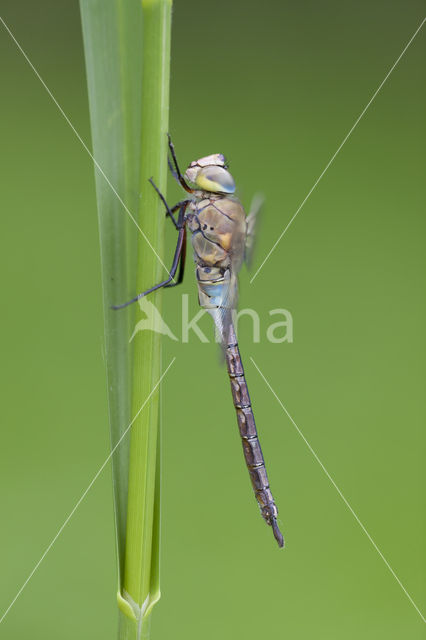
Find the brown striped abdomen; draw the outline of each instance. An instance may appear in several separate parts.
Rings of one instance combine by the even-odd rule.
[[[234,330],[231,324],[229,332],[229,338],[226,350],[226,357],[228,372],[230,378],[231,388],[246,463],[257,500],[263,517],[268,525],[272,526],[274,535],[280,547],[284,547],[284,540],[276,521],[278,513],[269,485],[265,464],[259,440],[241,358]]]

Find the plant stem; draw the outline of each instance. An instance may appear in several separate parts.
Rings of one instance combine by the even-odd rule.
[[[130,399],[131,359],[129,340],[134,323],[132,310],[128,313],[111,313],[111,305],[131,297],[135,290],[136,238],[135,227],[128,214],[136,211],[139,205],[138,189],[139,180],[141,85],[142,57],[141,53],[142,11],[138,0],[80,0],[80,6],[87,76],[93,154],[95,159],[96,194],[98,210],[105,330],[105,347],[111,443],[112,448],[119,441],[131,419]],[[129,440],[126,436],[112,457],[119,591],[123,580],[127,502]]]
[[[159,517],[158,420],[159,394],[157,390],[132,426],[129,465],[127,521],[123,596],[131,605],[137,621],[136,635],[129,635],[128,623],[125,638],[140,638],[147,634],[149,615],[153,605],[160,597],[158,574],[159,552]],[[167,175],[167,145],[169,84],[171,0],[142,0],[143,16],[143,60],[142,81],[140,207],[138,223],[159,256],[163,256],[163,232],[165,220],[164,206],[147,180],[152,176],[160,190],[165,194]],[[132,398],[132,416],[136,414],[160,378],[160,335],[154,332],[141,331],[136,334],[134,340]],[[164,278],[164,269],[153,251],[142,238],[138,244],[137,290],[142,291]],[[162,294],[156,293],[149,300],[159,308]]]

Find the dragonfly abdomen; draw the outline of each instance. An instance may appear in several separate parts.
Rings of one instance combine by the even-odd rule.
[[[232,325],[229,332],[230,342],[226,348],[226,356],[228,372],[230,378],[231,388],[245,458],[257,502],[258,502],[262,516],[268,525],[272,526],[275,537],[280,547],[284,546],[284,540],[276,521],[278,513],[270,488],[261,446],[259,440],[242,362]]]

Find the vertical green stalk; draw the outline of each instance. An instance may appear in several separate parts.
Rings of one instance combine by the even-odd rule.
[[[95,161],[96,195],[97,199],[105,328],[105,347],[110,428],[112,448],[119,441],[131,419],[131,354],[129,339],[134,325],[132,309],[129,313],[111,313],[111,305],[134,296],[137,230],[129,215],[135,213],[139,206],[140,134],[142,52],[142,10],[138,0],[80,0],[80,6],[87,77],[93,154]],[[118,588],[120,592],[123,578],[127,500],[129,440],[126,436],[121,442],[112,459],[118,567]]]
[[[123,589],[123,596],[132,607],[137,628],[128,621],[122,621],[121,638],[146,637],[149,632],[149,617],[153,606],[160,596],[159,585],[159,499],[158,438],[159,396],[158,390],[132,425],[129,464],[126,544]],[[165,219],[164,207],[148,180],[152,176],[160,190],[165,194],[167,175],[167,142],[169,95],[171,0],[142,0],[143,18],[143,49],[141,135],[141,156],[139,224],[159,256],[163,256],[163,231]],[[138,332],[134,339],[132,397],[132,416],[136,415],[150,394],[160,378],[160,335],[154,332]],[[141,239],[138,246],[137,291],[142,291],[165,277],[164,268],[152,249]],[[150,300],[159,308],[162,294],[155,294]]]
[[[149,635],[149,617],[153,606],[159,598],[159,544],[160,458],[158,428],[159,389],[152,393],[160,378],[160,336],[151,332],[137,332],[129,348],[129,339],[141,313],[137,305],[118,311],[111,311],[111,305],[122,302],[164,278],[165,273],[158,256],[163,256],[164,209],[148,180],[152,176],[164,194],[166,189],[170,43],[171,0],[80,0],[88,86],[98,209],[104,301],[109,410],[112,446],[121,441],[113,456],[113,474],[118,564],[119,636],[121,640],[138,640]],[[150,298],[158,307],[161,299],[158,294]],[[121,440],[133,418],[132,430]]]

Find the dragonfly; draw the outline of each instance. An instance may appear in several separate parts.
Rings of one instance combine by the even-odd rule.
[[[263,519],[271,528],[279,547],[284,547],[284,539],[277,522],[278,512],[270,487],[234,326],[234,321],[238,295],[238,273],[244,261],[249,262],[252,252],[255,226],[261,204],[260,199],[256,199],[248,216],[235,194],[236,186],[224,154],[212,154],[190,163],[184,175],[180,171],[173,143],[168,135],[170,156],[168,162],[172,175],[190,196],[169,207],[165,198],[151,178],[151,183],[165,207],[168,216],[179,234],[168,278],[146,290],[127,302],[111,307],[116,310],[124,308],[156,290],[178,285],[183,281],[186,258],[186,242],[187,230],[191,231],[191,237],[200,305],[213,317],[217,336],[223,348],[244,455],[256,499]]]

